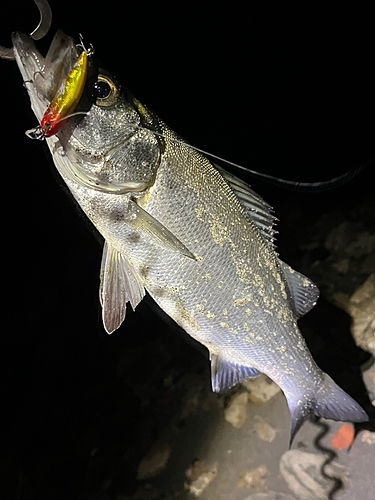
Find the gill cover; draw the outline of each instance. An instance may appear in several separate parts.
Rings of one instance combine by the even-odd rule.
[[[95,82],[88,82],[83,99],[91,98],[90,106],[83,116],[73,117],[61,130],[58,135],[62,148],[58,149],[55,160],[67,176],[84,187],[107,193],[118,194],[142,192],[153,185],[164,148],[164,140],[153,132],[159,130],[159,123],[156,117],[143,106],[106,71],[99,69]]]

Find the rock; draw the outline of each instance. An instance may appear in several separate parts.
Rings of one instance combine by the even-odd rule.
[[[243,425],[246,420],[246,412],[248,400],[248,393],[244,391],[245,392],[233,396],[224,412],[224,419],[228,422],[234,427],[238,429]]]
[[[332,264],[335,269],[341,274],[345,274],[348,272],[349,268],[349,259],[345,258],[346,259],[343,259],[338,262]]]
[[[307,500],[328,499],[328,495],[335,483],[322,475],[322,467],[327,458],[324,454],[316,454],[298,450],[290,450],[283,454],[280,460],[280,472],[292,492],[301,500]],[[332,477],[338,477],[343,481],[346,475],[346,471],[344,467],[335,463],[331,463],[324,467],[324,473]]]
[[[256,404],[264,404],[276,395],[280,390],[278,386],[266,376],[262,374],[260,377],[254,380],[249,380],[241,384],[249,391],[249,400]]]
[[[266,480],[268,472],[266,465],[261,465],[253,469],[250,469],[242,473],[240,479],[237,484],[237,487],[241,488],[245,487],[250,488],[254,488],[261,491],[266,489]]]
[[[345,249],[349,244],[351,240],[353,232],[353,225],[350,221],[345,221],[340,224],[332,229],[324,242],[324,247],[328,250],[333,253],[341,251]]]
[[[273,491],[267,491],[269,492],[261,493],[256,493],[251,495],[244,500],[296,500],[295,498],[290,495]]]
[[[373,252],[364,259],[362,263],[360,268],[360,272],[363,274],[370,275],[370,274],[375,272],[375,252]]]
[[[362,374],[364,383],[367,389],[368,395],[371,402],[374,407],[375,405],[375,364],[373,364],[369,369],[364,371]]]
[[[334,297],[336,304],[346,310],[351,316],[353,320],[351,330],[356,343],[359,347],[375,356],[375,275],[373,272],[369,277],[355,292],[349,299],[342,294],[336,294]]]
[[[138,470],[137,479],[144,479],[156,476],[164,469],[168,461],[171,451],[171,449],[169,445],[165,443],[156,443],[147,453],[140,462],[138,466]]]
[[[271,442],[273,441],[276,435],[277,431],[276,429],[266,422],[264,420],[261,416],[258,415],[254,417],[256,421],[254,425],[254,429],[258,435],[260,439],[264,441]]]
[[[202,493],[213,480],[216,476],[218,471],[218,465],[216,461],[210,468],[202,461],[197,461],[190,467],[189,467],[185,473],[187,480],[184,484],[185,489],[186,489],[196,497],[200,496]]]
[[[349,244],[344,251],[352,257],[360,257],[372,254],[375,252],[375,235],[370,233],[366,231],[362,231],[356,235],[356,239]]]
[[[367,231],[359,231],[355,223],[350,221],[345,221],[332,229],[330,233],[327,237],[324,243],[324,247],[332,253],[348,255],[352,258],[362,257],[370,254],[375,251],[375,235],[370,233]]]
[[[116,500],[158,500],[162,497],[159,488],[156,487],[147,483],[144,484],[140,485],[136,492],[130,497],[126,496],[116,496]]]
[[[375,432],[370,432],[372,431],[365,430],[361,435],[361,441],[368,444],[373,445],[375,445]]]

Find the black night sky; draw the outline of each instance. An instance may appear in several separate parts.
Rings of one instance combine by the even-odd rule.
[[[103,66],[191,144],[254,170],[287,179],[314,182],[333,178],[375,157],[375,112],[374,81],[375,67],[374,20],[373,3],[257,2],[149,2],[84,2],[51,0],[53,23],[50,34],[37,44],[44,53],[58,27],[77,39],[80,32],[93,45]],[[32,495],[15,496],[20,474],[36,489],[43,483],[39,498],[77,498],[85,476],[85,453],[71,452],[79,441],[79,450],[134,438],[138,418],[127,414],[127,403],[135,397],[129,388],[125,394],[117,373],[118,359],[143,346],[151,358],[149,345],[170,341],[183,366],[201,355],[155,313],[146,302],[141,304],[135,314],[130,313],[121,329],[108,338],[101,327],[98,295],[101,245],[57,181],[46,145],[26,138],[23,131],[37,125],[15,64],[0,60],[0,130],[2,183],[2,286],[3,290],[1,339],[2,367],[2,485],[13,494],[1,498],[30,499]],[[340,189],[323,193],[303,193],[285,190],[247,176],[245,180],[274,208],[279,222],[278,248],[282,259],[291,264],[302,258],[302,251],[293,244],[318,217],[331,210],[346,210],[364,197],[372,198],[374,164]],[[38,11],[31,0],[24,0],[2,8],[0,23],[0,44],[9,46],[11,31],[30,32],[38,22]],[[148,364],[134,365],[134,377],[148,379]],[[126,419],[127,427],[119,437],[114,430]],[[90,442],[89,427],[99,439]]]

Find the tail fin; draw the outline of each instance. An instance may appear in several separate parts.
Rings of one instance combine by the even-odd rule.
[[[324,373],[324,379],[310,400],[305,398],[301,395],[292,396],[286,395],[291,417],[291,422],[290,445],[300,427],[310,414],[314,414],[317,416],[338,421],[359,422],[368,421],[368,416],[359,404],[336,384],[328,375]]]

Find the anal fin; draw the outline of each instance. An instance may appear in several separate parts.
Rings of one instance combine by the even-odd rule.
[[[230,362],[226,360],[221,356],[210,352],[211,368],[211,383],[213,392],[224,393],[238,383],[259,377],[262,374],[257,369]]]

